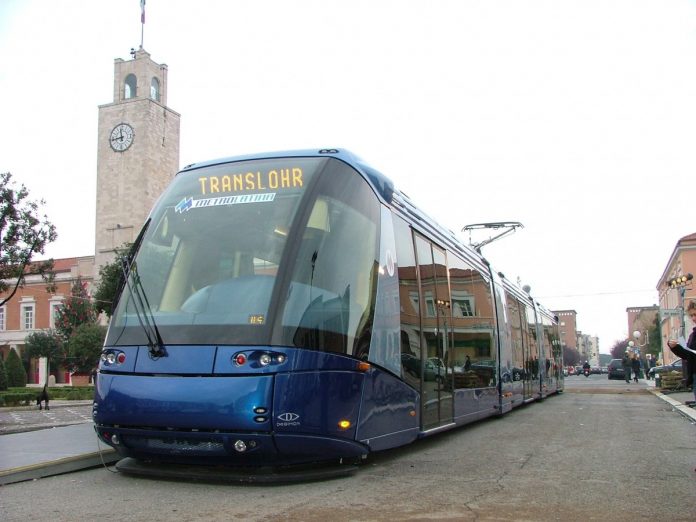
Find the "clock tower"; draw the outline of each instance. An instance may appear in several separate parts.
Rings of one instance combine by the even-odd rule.
[[[95,248],[95,265],[96,269],[113,260],[116,249],[135,240],[153,204],[172,179],[179,167],[180,115],[167,107],[167,66],[151,60],[149,53],[141,48],[131,52],[133,59],[127,61],[117,58],[115,64],[113,102],[99,107]]]

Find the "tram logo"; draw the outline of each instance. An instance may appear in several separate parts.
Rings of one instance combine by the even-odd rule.
[[[300,424],[299,420],[300,416],[298,414],[290,412],[286,412],[288,413],[283,413],[277,416],[277,420],[278,419],[283,422],[277,422],[277,426],[299,426]]]

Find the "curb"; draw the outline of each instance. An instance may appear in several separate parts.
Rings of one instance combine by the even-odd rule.
[[[648,389],[648,391],[665,402],[666,402],[672,406],[672,408],[684,416],[692,420],[692,421],[696,421],[696,410],[679,402],[660,392],[653,389]]]
[[[50,476],[57,475],[99,466],[106,466],[121,459],[112,447],[104,450],[84,454],[76,456],[66,457],[52,461],[14,468],[11,468],[0,472],[0,486],[24,481],[33,480]]]

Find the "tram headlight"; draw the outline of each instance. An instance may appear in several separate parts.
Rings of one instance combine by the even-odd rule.
[[[247,446],[245,442],[241,440],[237,440],[234,445],[234,449],[238,452],[244,452],[247,450]]]
[[[339,421],[338,424],[339,429],[344,430],[350,429],[351,423],[349,420],[343,419]]]
[[[259,363],[263,366],[267,366],[272,362],[272,358],[270,354],[264,353],[259,358]]]
[[[106,362],[109,364],[114,364],[116,361],[116,354],[112,353],[114,352],[109,352],[106,356]]]

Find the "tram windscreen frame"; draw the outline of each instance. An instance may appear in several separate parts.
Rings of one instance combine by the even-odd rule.
[[[166,345],[263,345],[288,346],[364,356],[369,341],[376,288],[379,249],[380,205],[375,193],[360,174],[344,162],[335,158],[287,157],[224,163],[180,173],[161,197],[151,214],[150,224],[133,259],[152,316]],[[139,322],[128,285],[124,286],[112,319],[106,345],[147,345],[147,337]]]

